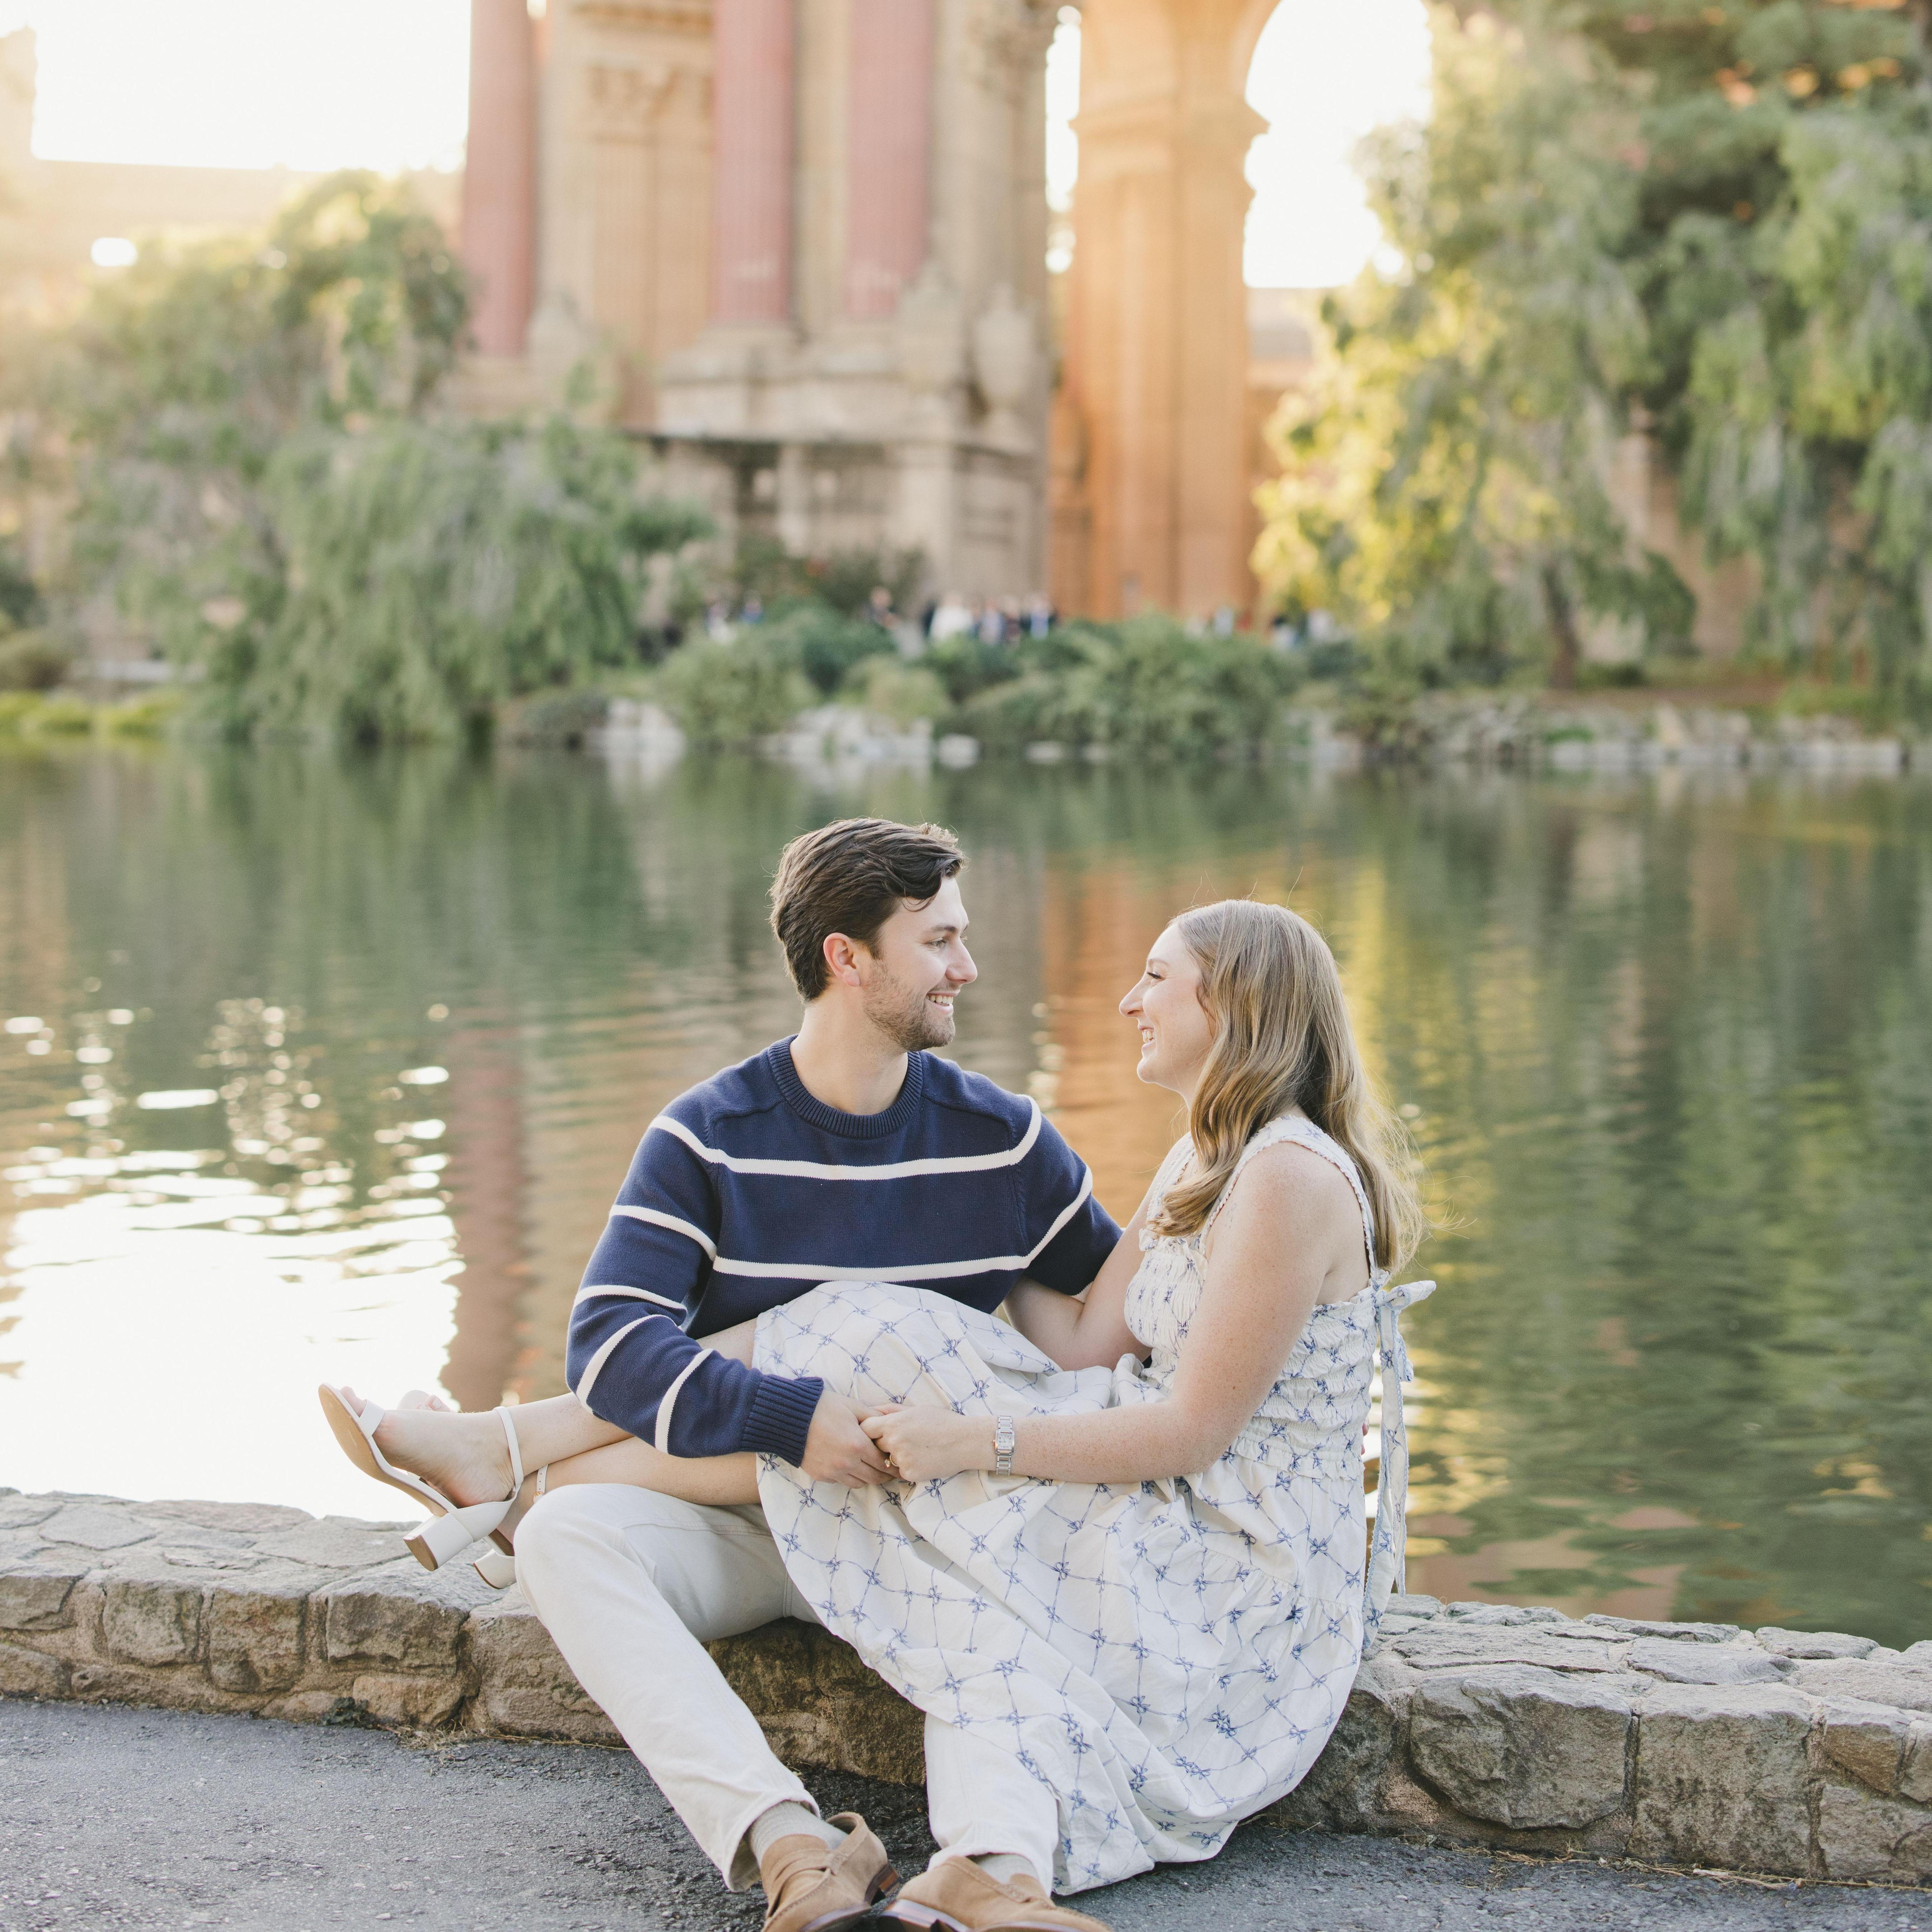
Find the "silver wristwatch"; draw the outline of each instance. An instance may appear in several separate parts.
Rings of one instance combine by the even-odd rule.
[[[994,1440],[996,1456],[995,1472],[1002,1474],[1012,1474],[1012,1460],[1016,1444],[1014,1419],[1010,1416],[1002,1415],[997,1418]]]

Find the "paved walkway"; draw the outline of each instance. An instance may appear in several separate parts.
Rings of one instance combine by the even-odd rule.
[[[0,1700],[0,1932],[69,1927],[246,1927],[267,1932],[328,1932],[382,1924],[458,1932],[502,1925],[520,1932],[677,1928],[757,1932],[761,1900],[724,1894],[640,1768],[626,1756],[595,1748],[482,1743],[412,1749],[387,1734],[146,1710]],[[1932,1932],[1932,1893],[1804,1885],[1776,1887],[1256,1828],[1242,1832],[1211,1865],[1167,1869],[1080,1901],[1127,1932],[1471,1932],[1502,1924],[1556,1932]],[[826,1808],[864,1810],[906,1872],[930,1852],[918,1792],[841,1777],[813,1782]]]

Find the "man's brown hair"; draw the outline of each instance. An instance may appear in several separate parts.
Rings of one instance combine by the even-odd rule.
[[[830,980],[823,946],[827,938],[839,933],[872,952],[880,929],[905,901],[923,904],[962,870],[965,861],[954,833],[941,826],[865,818],[838,821],[799,836],[784,848],[772,889],[770,923],[784,950],[790,976],[802,998],[809,1003],[824,992]]]

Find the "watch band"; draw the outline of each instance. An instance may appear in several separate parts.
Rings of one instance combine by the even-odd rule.
[[[1006,1474],[1012,1473],[1012,1459],[1016,1445],[1016,1433],[1013,1418],[1007,1414],[997,1417],[994,1441],[996,1456],[994,1473]]]

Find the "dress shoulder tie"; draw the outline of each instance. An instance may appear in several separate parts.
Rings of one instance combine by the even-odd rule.
[[[1378,1630],[1390,1596],[1406,1586],[1406,1526],[1408,1462],[1402,1386],[1413,1376],[1399,1321],[1400,1312],[1435,1292],[1434,1281],[1415,1282],[1390,1288],[1383,1274],[1371,1282],[1382,1382],[1379,1462],[1376,1513],[1366,1579],[1364,1629],[1365,1645]]]

